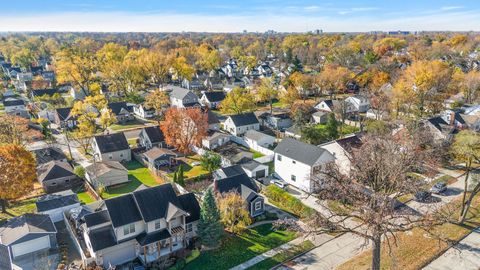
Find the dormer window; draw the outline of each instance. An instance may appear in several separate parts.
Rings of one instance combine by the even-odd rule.
[[[135,225],[133,222],[132,224],[126,225],[123,227],[124,231],[124,235],[128,235],[134,233],[135,233]]]
[[[161,224],[160,220],[156,220],[154,224],[155,230],[159,230],[161,228]]]

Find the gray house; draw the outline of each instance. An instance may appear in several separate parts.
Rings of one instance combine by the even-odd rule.
[[[94,164],[90,165],[85,168],[85,179],[95,187],[97,188],[100,186],[107,187],[111,186],[125,183],[130,181],[128,177],[128,171],[120,162],[116,161],[104,161],[102,162],[95,162]]]
[[[94,158],[99,161],[117,161],[121,162],[126,160],[127,162],[131,160],[131,150],[127,140],[123,133],[115,133],[111,134],[95,136],[92,144],[92,148],[94,152]]]
[[[63,220],[63,213],[73,208],[80,206],[80,202],[77,195],[70,190],[61,192],[45,195],[39,198],[36,203],[37,213],[42,214],[49,215],[53,222],[58,222]]]
[[[140,134],[139,135],[139,145],[146,148],[147,150],[157,146],[163,147],[165,143],[165,140],[164,135],[159,126],[153,126],[151,127],[147,127],[141,130]]]
[[[170,94],[170,102],[172,107],[184,108],[187,107],[200,106],[198,98],[193,92],[187,89],[179,87],[173,87],[173,89]]]
[[[81,179],[73,172],[73,168],[69,163],[61,161],[51,161],[37,167],[38,180],[42,185],[44,189],[47,193],[59,192],[77,187],[82,183]]]
[[[229,167],[221,168],[214,173],[215,182],[214,180],[214,190],[219,193],[223,193],[234,192],[239,194],[245,201],[249,212],[251,217],[256,217],[265,213],[264,198],[258,194],[259,188],[255,183],[244,171],[239,165],[235,165]]]
[[[257,117],[262,125],[273,129],[280,130],[284,130],[292,126],[293,125],[293,121],[292,120],[287,112],[275,113],[275,112],[272,114],[268,112],[264,112]]]
[[[0,243],[5,246],[7,246],[13,260],[22,256],[30,255],[40,251],[42,251],[57,247],[56,235],[57,231],[52,221],[48,215],[38,214],[32,214],[28,213],[21,216],[15,217],[9,220],[0,227]]]

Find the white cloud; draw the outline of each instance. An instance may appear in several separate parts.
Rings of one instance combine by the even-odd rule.
[[[442,9],[441,10],[447,11],[452,10],[456,10],[461,9],[464,7],[462,6],[444,6],[440,8]]]
[[[378,16],[350,16],[346,17],[293,15],[289,16],[282,14],[234,15],[169,14],[161,13],[151,13],[143,14],[123,12],[78,12],[31,15],[5,15],[0,17],[0,31],[85,31],[108,32],[174,32],[185,31],[208,32],[240,32],[244,30],[262,32],[270,29],[286,32],[303,32],[307,30],[318,29],[332,32],[341,31],[345,32],[398,29],[415,31],[420,30],[446,30],[457,31],[480,30],[480,11],[470,11],[468,12],[452,12],[447,15],[443,13],[389,18]],[[306,24],[310,28],[306,30]]]

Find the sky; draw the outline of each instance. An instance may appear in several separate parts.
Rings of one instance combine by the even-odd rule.
[[[239,0],[200,0],[93,0],[75,1],[67,0],[28,0],[14,1],[0,0],[0,32],[7,31],[78,31],[101,32],[179,32],[183,31],[202,32],[241,32],[245,30],[252,32],[263,32],[267,30],[282,32],[304,32],[320,29],[326,32],[356,32],[397,30],[416,31],[480,31],[480,0],[331,0],[327,1],[317,0]]]

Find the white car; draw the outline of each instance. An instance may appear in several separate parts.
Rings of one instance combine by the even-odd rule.
[[[193,162],[191,164],[192,168],[194,166],[199,166],[201,163],[197,161]]]
[[[288,185],[287,183],[282,180],[276,179],[274,181],[273,179],[273,184],[274,184],[283,189],[286,189]]]

